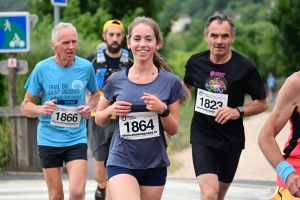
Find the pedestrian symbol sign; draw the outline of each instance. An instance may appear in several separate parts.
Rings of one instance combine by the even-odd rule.
[[[30,18],[29,20],[30,14],[27,12],[0,12],[0,53],[3,52],[7,53],[14,52],[14,53],[21,52],[26,52],[30,50]]]

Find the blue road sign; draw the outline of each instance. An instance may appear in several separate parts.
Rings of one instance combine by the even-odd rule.
[[[51,4],[55,6],[66,6],[67,4],[67,0],[51,0]]]
[[[16,53],[21,52],[26,52],[30,50],[30,18],[29,20],[30,14],[27,12],[0,12],[0,53],[8,53],[12,52]]]

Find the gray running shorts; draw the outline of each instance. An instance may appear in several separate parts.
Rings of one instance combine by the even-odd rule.
[[[105,126],[99,127],[95,122],[95,117],[91,117],[88,121],[88,127],[87,131],[88,135],[89,147],[91,149],[92,155],[97,161],[104,161],[108,155],[110,143],[113,135],[114,130],[116,126],[116,120],[110,120],[110,122]]]

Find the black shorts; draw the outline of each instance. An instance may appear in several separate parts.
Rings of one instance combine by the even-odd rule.
[[[42,168],[48,168],[61,167],[63,166],[63,162],[67,163],[67,162],[75,160],[87,160],[87,144],[83,143],[79,144],[77,144],[72,146],[64,147],[58,147],[42,146],[38,145],[39,151],[39,155],[41,162]]]
[[[192,144],[192,154],[195,173],[196,177],[200,175],[209,173],[217,175],[220,182],[227,183],[232,183],[239,161],[242,150],[238,150],[233,152],[228,152],[208,146],[200,144]]]
[[[167,168],[165,167],[152,168],[144,169],[130,169],[122,167],[116,166],[107,166],[107,170],[108,178],[109,179],[114,176],[120,174],[127,174],[131,175],[136,178],[140,186],[162,186],[166,184],[167,172]]]
[[[89,120],[88,125],[88,134],[89,148],[91,149],[92,155],[97,161],[103,161],[107,158],[111,141],[116,125],[116,120],[110,120],[110,122],[105,126],[98,126],[95,122],[95,117],[91,117]]]

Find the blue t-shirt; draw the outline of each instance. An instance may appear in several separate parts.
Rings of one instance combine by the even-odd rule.
[[[267,84],[269,89],[274,89],[275,87],[276,78],[273,76],[269,77],[267,79]]]
[[[36,97],[42,92],[41,104],[43,105],[45,101],[53,100],[57,100],[57,105],[77,107],[86,104],[85,93],[86,88],[90,91],[97,91],[97,84],[95,78],[95,73],[92,64],[85,59],[75,56],[75,62],[70,66],[66,68],[62,68],[56,64],[53,57],[48,58],[38,63],[35,67],[27,81],[24,87],[30,94]],[[37,137],[38,145],[57,147],[62,147],[74,145],[80,143],[87,143],[86,130],[86,120],[82,117],[78,128],[70,128],[55,126],[50,124],[51,116],[42,115],[38,117],[40,121],[38,127]]]
[[[157,77],[152,82],[145,84],[139,84],[131,82],[128,78],[125,71],[117,72],[113,73],[105,84],[103,88],[104,95],[112,105],[116,101],[124,101],[132,103],[131,112],[150,112],[146,107],[144,101],[140,99],[143,95],[143,92],[157,95],[161,101],[168,105],[173,103],[185,95],[183,88],[178,78],[172,73],[160,69]],[[167,146],[162,125],[159,116],[159,137],[148,138],[146,139],[132,140],[124,139],[120,137],[119,117],[117,117],[117,125],[114,132],[110,147],[109,155],[106,164],[108,166],[119,166],[131,169],[143,169],[161,167],[168,167],[170,163],[166,152]]]

